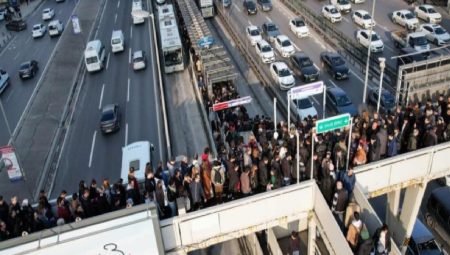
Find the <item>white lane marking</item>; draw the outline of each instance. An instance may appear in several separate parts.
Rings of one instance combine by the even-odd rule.
[[[25,44],[28,44],[31,40],[32,37],[30,37],[26,40]]]
[[[10,92],[5,101],[5,103],[7,103],[11,97],[12,95],[16,90],[14,90],[14,86],[11,92]]]
[[[109,52],[107,57],[106,68],[107,69],[108,69],[110,56],[110,52]]]
[[[235,4],[233,4],[234,7],[240,12],[241,12],[240,8]]]
[[[126,123],[125,130],[125,141],[124,145],[126,146],[128,142],[128,123]]]
[[[108,1],[106,1],[106,3],[104,7],[103,6],[103,10],[100,18],[99,24],[101,24],[101,22],[102,22],[105,11],[107,9],[107,5]],[[94,38],[97,39],[97,37],[99,29],[97,28],[95,33]],[[100,26],[101,25],[97,26],[100,27]],[[68,21],[67,23],[69,23]],[[74,10],[75,12],[75,9]]]
[[[95,131],[93,136],[91,148],[90,152],[89,163],[88,167],[90,168],[92,164],[93,155],[95,144],[95,142],[97,131]]]
[[[364,80],[360,77],[352,70],[349,71],[352,73],[356,78],[357,76],[357,80],[358,79],[362,82],[364,83]]]
[[[117,4],[117,8],[119,8],[120,4],[120,0],[119,0]]]
[[[116,12],[115,16],[114,23],[116,23],[118,15],[117,14]]]
[[[314,63],[313,64],[319,71],[319,73],[321,69]]]
[[[101,109],[102,103],[104,93],[105,83],[104,85],[103,83],[102,88],[100,96],[99,105],[99,111]]]
[[[329,81],[334,87],[338,87],[330,78]]]
[[[251,26],[253,26],[253,25],[250,20],[248,20],[248,24]]]
[[[20,54],[20,52],[19,50],[13,58],[14,60],[17,59]]]
[[[384,30],[390,32],[390,31],[387,27],[379,25],[376,26],[378,26]]]
[[[273,21],[267,16],[265,16],[268,21],[271,22]]]
[[[294,49],[298,49],[296,50],[301,51],[301,49],[295,44],[292,45],[296,48]]]
[[[130,39],[132,39],[132,38],[133,32],[132,34],[133,30],[133,26],[131,26],[130,29]]]
[[[129,48],[129,64],[131,64],[131,48]]]
[[[130,96],[130,79],[128,78],[127,93],[127,102],[129,102]]]

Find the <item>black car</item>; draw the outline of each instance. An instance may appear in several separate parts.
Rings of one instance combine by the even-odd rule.
[[[272,4],[271,0],[257,0],[259,6],[262,11],[268,11],[272,10],[273,5]]]
[[[257,14],[257,8],[255,2],[252,0],[244,0],[243,3],[243,5],[245,9],[246,10],[248,15],[252,15]]]
[[[330,75],[332,75],[334,79],[339,80],[348,79],[350,74],[349,69],[346,64],[346,63],[342,57],[338,54],[333,52],[327,52],[329,51],[325,52],[322,52],[320,55],[322,65]]]
[[[326,93],[326,106],[330,109],[331,109],[333,113],[337,114],[341,114],[348,113],[352,116],[357,116],[358,112],[356,108],[345,92],[345,91],[338,87],[333,87],[331,88],[327,88]]]
[[[389,91],[382,89],[380,103],[380,109],[379,109],[381,113],[392,113],[394,112],[396,107],[395,98]],[[377,107],[378,99],[378,89],[370,89],[368,95],[368,103],[376,108]]]
[[[27,25],[25,21],[21,20],[12,20],[7,23],[6,24],[5,26],[7,30],[16,31],[21,31],[26,29],[27,27]]]
[[[100,123],[100,128],[103,134],[105,134],[117,131],[120,129],[120,119],[119,106],[115,104],[107,104],[109,105],[105,105],[102,109]]]
[[[264,36],[267,38],[267,41],[272,42],[274,42],[276,37],[281,34],[280,33],[280,32],[277,25],[275,23],[271,22],[265,22],[262,27],[263,35]]]
[[[302,77],[303,81],[308,82],[313,81],[318,79],[319,75],[319,71],[313,63],[309,57],[309,56],[302,52],[298,52],[296,53],[290,57],[291,62],[294,68],[294,72],[297,72]]]
[[[26,79],[33,78],[37,72],[38,70],[38,62],[34,60],[30,60],[21,64],[19,70],[19,77],[22,79]]]

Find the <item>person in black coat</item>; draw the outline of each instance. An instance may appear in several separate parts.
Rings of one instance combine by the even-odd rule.
[[[1,221],[6,222],[8,217],[9,208],[8,203],[4,200],[3,196],[0,195],[0,219]]]
[[[268,182],[267,177],[268,179],[268,167],[269,161],[267,157],[265,156],[264,155],[263,160],[260,161],[258,165],[258,179],[260,192],[266,191],[267,184]]]
[[[391,239],[389,230],[387,225],[383,223],[383,226],[377,229],[373,236],[373,242],[375,250],[375,254],[378,255],[386,255],[390,253],[391,249]]]
[[[86,217],[91,217],[96,215],[96,213],[94,209],[94,207],[91,200],[90,199],[90,192],[88,188],[85,188],[84,192],[83,190],[83,195],[78,199],[80,199],[80,203],[82,207]]]

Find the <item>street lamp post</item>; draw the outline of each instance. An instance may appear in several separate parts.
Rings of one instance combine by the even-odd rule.
[[[380,57],[379,59],[378,57],[380,69],[381,73],[380,74],[379,88],[378,93],[377,107],[377,111],[375,112],[379,113],[380,103],[381,99],[382,85],[384,72],[385,66],[385,58]]]
[[[367,103],[366,102],[366,96],[368,84],[369,65],[370,61],[371,49],[372,36],[373,26],[370,26],[369,35],[369,44],[367,56],[366,65],[365,76],[363,94],[363,104]],[[371,15],[372,22],[374,22],[374,15],[376,0],[373,0]]]

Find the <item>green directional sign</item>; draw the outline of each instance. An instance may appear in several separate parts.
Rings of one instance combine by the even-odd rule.
[[[350,114],[344,114],[336,116],[320,120],[319,119],[316,123],[316,133],[322,133],[345,127],[349,125],[350,125]]]

